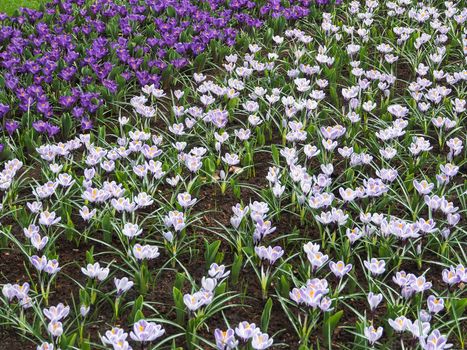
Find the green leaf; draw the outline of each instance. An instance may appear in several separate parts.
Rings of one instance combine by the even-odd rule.
[[[140,295],[135,301],[130,315],[129,320],[135,320],[138,312],[142,310],[144,300],[142,295]]]
[[[323,322],[323,334],[324,340],[327,345],[330,345],[333,333],[343,315],[343,310],[341,310],[328,317],[329,313],[325,313],[325,318]]]
[[[269,298],[266,303],[263,310],[261,318],[261,331],[263,332],[267,332],[270,320],[271,313],[273,302],[271,298]]]
[[[135,313],[134,319],[133,319],[135,324],[137,322],[140,320],[145,318],[145,317],[142,311],[140,310],[139,310]]]
[[[242,267],[243,261],[243,256],[241,255],[235,254],[234,261],[232,265],[231,272],[231,280],[233,284],[237,284],[239,279],[239,275]]]
[[[217,240],[209,244],[207,240],[205,242],[205,246],[206,250],[204,255],[206,263],[208,269],[210,265],[215,262],[217,257],[221,242],[220,240]]]
[[[181,291],[178,288],[174,287],[173,290],[173,297],[175,306],[176,316],[176,321],[179,325],[183,326],[185,322],[185,306],[183,300],[183,295]]]
[[[272,154],[272,158],[275,164],[280,164],[279,150],[278,150],[276,145],[272,144],[271,147]]]

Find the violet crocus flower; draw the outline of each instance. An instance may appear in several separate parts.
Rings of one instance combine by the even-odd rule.
[[[284,250],[279,246],[271,247],[270,245],[269,247],[259,246],[260,247],[255,247],[255,251],[258,256],[261,260],[268,260],[269,264],[272,265],[284,254]]]
[[[214,333],[217,349],[222,350],[233,349],[237,346],[238,342],[235,338],[234,330],[229,328],[227,331],[223,331],[219,329],[216,329]]]
[[[7,132],[10,136],[19,128],[19,121],[9,120],[5,122],[5,128]]]
[[[143,319],[135,323],[133,327],[133,331],[130,332],[130,336],[133,340],[144,343],[148,343],[153,341],[162,336],[165,332],[161,325],[157,324],[154,322],[149,322]]]
[[[430,295],[427,299],[428,310],[432,313],[437,313],[443,310],[444,308],[444,299],[440,298],[436,298],[434,295]]]
[[[51,306],[50,308],[46,309],[43,310],[45,316],[51,321],[59,321],[67,317],[71,308],[68,306],[64,306],[64,303],[60,303],[56,306]]]
[[[134,284],[134,282],[129,280],[127,277],[123,277],[122,279],[114,278],[114,283],[116,287],[117,291],[117,296],[119,296],[121,295],[130,289],[131,289]]]
[[[381,293],[377,294],[372,293],[374,292],[369,292],[367,298],[368,303],[370,306],[371,311],[374,312],[377,307],[381,302],[383,298],[383,296]]]
[[[364,334],[367,339],[372,346],[377,340],[379,340],[381,337],[383,332],[383,328],[382,327],[378,327],[376,330],[372,324],[371,326],[365,327],[364,332]]]
[[[85,268],[81,268],[81,272],[85,275],[92,279],[96,279],[96,278],[100,281],[102,281],[106,279],[110,271],[108,267],[104,268],[103,269],[97,261],[95,264],[88,264]]]
[[[81,127],[83,131],[90,130],[93,128],[93,124],[92,120],[91,120],[87,118],[82,118],[81,121]]]
[[[235,328],[235,334],[243,340],[243,341],[247,341],[248,339],[252,338],[255,333],[260,332],[260,328],[256,327],[255,323],[249,323],[246,321],[244,321],[239,323],[238,327]]]
[[[375,258],[373,258],[369,261],[364,261],[364,264],[366,268],[370,271],[372,275],[379,275],[385,272],[385,261],[383,260],[379,260]]]
[[[341,278],[347,274],[352,268],[352,264],[350,264],[344,265],[346,264],[342,261],[338,261],[337,263],[331,261],[329,264],[329,266],[331,270],[336,277]]]
[[[4,117],[8,112],[10,109],[11,108],[7,105],[0,103],[0,119]]]
[[[254,350],[261,350],[266,349],[272,345],[273,343],[273,338],[270,338],[268,334],[259,332],[253,335],[253,336],[251,344]]]
[[[48,124],[48,123],[42,120],[38,120],[34,122],[33,121],[32,125],[35,130],[40,133],[42,133],[46,132]]]
[[[430,334],[427,338],[420,338],[420,343],[422,347],[422,349],[427,350],[443,350],[451,348],[453,345],[449,343],[447,343],[448,340],[446,336],[442,335],[439,330],[435,329]]]
[[[53,137],[54,136],[60,132],[60,128],[58,126],[48,123],[46,129],[47,133],[49,137]]]

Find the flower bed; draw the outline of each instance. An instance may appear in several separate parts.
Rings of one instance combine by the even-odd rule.
[[[38,133],[46,134],[50,137],[57,135],[61,130],[67,138],[75,124],[81,125],[81,130],[89,130],[96,119],[104,123],[103,114],[117,101],[125,100],[128,93],[134,93],[136,87],[151,84],[159,85],[161,79],[169,82],[175,72],[190,65],[193,57],[200,56],[196,62],[197,69],[203,68],[208,56],[210,61],[222,59],[226,47],[235,44],[238,28],[260,28],[268,17],[296,19],[308,16],[310,4],[308,0],[293,1],[285,8],[279,1],[256,2],[243,0],[229,1],[165,1],[147,0],[87,2],[83,0],[56,0],[48,3],[43,11],[23,8],[20,16],[0,16],[1,27],[0,42],[0,63],[2,78],[0,82],[0,114],[7,134],[12,135],[21,124],[26,127],[31,124]]]

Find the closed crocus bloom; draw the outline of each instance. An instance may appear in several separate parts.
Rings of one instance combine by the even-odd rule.
[[[458,224],[461,218],[460,214],[456,213],[455,214],[449,213],[447,215],[447,220],[449,225],[454,226]]]
[[[48,325],[48,330],[50,334],[54,337],[60,337],[63,333],[63,327],[61,322],[57,321],[51,321]]]
[[[432,318],[431,314],[427,311],[425,309],[421,309],[419,313],[419,317],[420,321],[425,322],[430,322]]]
[[[381,302],[383,298],[383,296],[381,293],[377,294],[374,294],[373,292],[369,292],[371,293],[368,293],[367,300],[371,310],[373,312]]]
[[[36,249],[40,251],[41,250],[44,248],[48,241],[48,237],[47,236],[41,237],[38,233],[34,233],[31,238],[31,243]]]
[[[80,313],[82,317],[84,317],[88,314],[90,310],[90,306],[85,305],[81,305],[80,308]]]
[[[372,345],[378,340],[381,338],[383,331],[383,327],[378,327],[376,330],[372,324],[371,326],[367,327],[365,327],[364,332],[365,336],[371,345]]]
[[[259,332],[253,335],[251,346],[252,344],[253,349],[258,350],[266,349],[266,348],[270,347],[273,343],[273,339],[269,338],[269,334]]]
[[[117,290],[117,296],[119,296],[121,295],[130,289],[131,289],[134,284],[135,283],[131,281],[126,277],[121,278],[123,279],[114,278],[114,283]]]
[[[5,284],[2,288],[2,294],[6,297],[8,301],[12,301],[16,295],[16,293],[15,289],[11,283],[7,283],[9,284]]]
[[[130,331],[130,336],[133,340],[145,343],[153,341],[163,335],[165,331],[162,326],[153,322],[148,322],[144,320],[140,320],[134,324],[132,333]]]
[[[217,285],[217,279],[213,278],[211,278],[203,277],[201,281],[202,288],[207,291],[213,292]]]
[[[323,297],[320,302],[319,307],[322,310],[320,311],[328,312],[333,310],[333,308],[331,308],[332,302],[332,300],[328,297]]]

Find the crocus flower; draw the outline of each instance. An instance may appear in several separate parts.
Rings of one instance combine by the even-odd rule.
[[[243,340],[243,341],[247,341],[248,339],[252,338],[254,334],[260,332],[259,328],[257,327],[256,327],[255,323],[249,323],[246,321],[244,321],[239,323],[238,327],[235,328],[235,334]]]
[[[330,261],[329,266],[331,270],[336,277],[341,278],[347,274],[352,268],[352,264],[350,264],[344,265],[346,264],[342,261],[334,262]]]
[[[364,264],[367,269],[369,269],[372,275],[379,275],[385,272],[385,261],[383,260],[379,260],[375,258],[373,258],[369,261],[364,261]]]
[[[108,267],[104,268],[100,267],[100,266],[99,262],[95,262],[97,263],[87,265],[86,268],[81,267],[81,272],[85,275],[92,279],[96,279],[96,278],[100,281],[102,281],[106,279],[110,271]]]
[[[134,284],[135,283],[131,281],[126,277],[121,278],[123,279],[114,278],[114,283],[116,287],[117,291],[117,296],[119,296],[121,295],[130,289],[131,289]]]
[[[401,332],[405,331],[410,323],[410,321],[404,316],[400,316],[395,319],[389,319],[388,322],[391,327],[397,332]]]
[[[43,310],[45,316],[51,321],[59,321],[66,317],[69,314],[70,308],[69,306],[64,306],[64,303],[60,303],[56,306],[51,306],[50,308],[46,309]]]
[[[216,329],[214,333],[216,342],[217,349],[222,350],[230,350],[236,348],[238,341],[235,340],[235,338],[233,329],[229,328],[227,331],[223,331],[219,329]]]
[[[39,222],[41,224],[45,226],[51,226],[56,224],[61,221],[61,217],[56,217],[56,213],[54,212],[50,212],[46,210],[40,213]]]
[[[376,330],[371,324],[371,326],[365,327],[364,332],[365,336],[369,342],[370,344],[374,344],[377,340],[381,338],[383,332],[383,328],[382,327],[378,327]]]
[[[251,344],[254,350],[261,350],[265,349],[269,347],[273,344],[273,339],[268,337],[270,336],[269,335],[265,333],[257,332],[257,333],[253,335],[252,341]]]
[[[420,342],[424,350],[443,350],[451,348],[454,345],[447,343],[447,337],[441,334],[439,330],[435,329],[430,334],[427,338],[420,338]]]
[[[157,324],[154,322],[149,322],[143,319],[135,323],[133,327],[133,331],[130,332],[130,336],[133,340],[145,343],[151,342],[163,335],[165,332],[161,325]]]
[[[52,336],[56,338],[61,336],[63,333],[63,327],[61,322],[57,321],[51,321],[48,325],[48,330]]]
[[[284,251],[281,247],[277,246],[273,248],[274,247],[268,246],[270,247],[258,246],[260,247],[255,247],[255,251],[258,256],[261,260],[268,260],[269,264],[273,265],[284,253]]]
[[[382,300],[383,299],[383,295],[381,293],[377,294],[372,293],[374,292],[369,292],[367,297],[368,303],[372,312],[375,310]]]
[[[435,313],[437,313],[443,310],[444,308],[444,299],[440,298],[436,298],[434,295],[430,295],[427,299],[428,308],[430,312]]]

